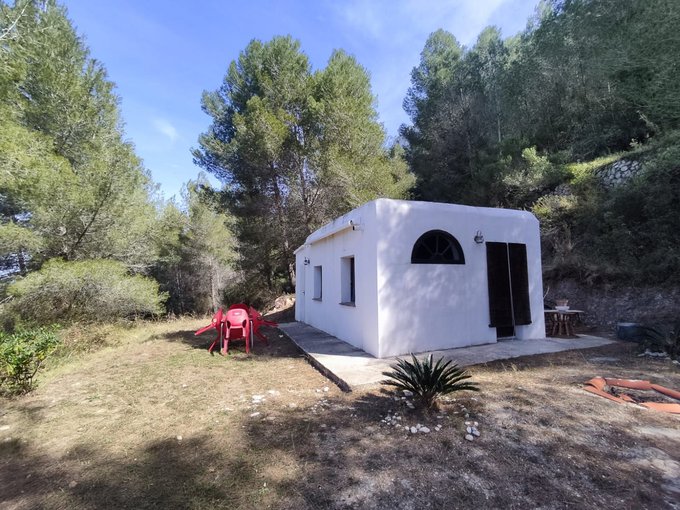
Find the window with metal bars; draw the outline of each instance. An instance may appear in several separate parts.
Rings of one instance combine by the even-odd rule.
[[[411,263],[416,264],[465,264],[464,253],[458,241],[450,234],[441,230],[432,230],[421,235],[414,245],[411,257]]]

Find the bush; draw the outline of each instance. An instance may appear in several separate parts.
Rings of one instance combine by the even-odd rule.
[[[35,375],[42,366],[48,355],[56,348],[58,341],[54,328],[39,328],[35,329],[20,329],[11,334],[0,333],[0,388],[5,392],[11,394],[20,394],[30,391],[33,387]]]
[[[419,398],[426,408],[436,408],[436,400],[441,396],[463,390],[478,391],[477,383],[464,381],[472,377],[464,370],[450,360],[445,362],[443,357],[434,362],[431,354],[422,362],[412,355],[412,362],[402,359],[398,359],[396,364],[391,367],[392,371],[382,373],[390,379],[382,382],[383,384],[410,391]]]
[[[96,260],[69,262],[58,260],[51,260],[39,270],[9,285],[8,292],[14,299],[12,307],[22,319],[40,324],[80,321],[91,322],[107,322],[113,319],[158,314],[163,312],[162,304],[166,296],[159,293],[159,284],[150,278],[130,275],[122,263],[109,260]]]

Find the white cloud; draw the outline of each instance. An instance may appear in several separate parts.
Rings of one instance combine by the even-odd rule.
[[[157,131],[166,137],[172,142],[176,141],[179,136],[177,129],[168,120],[161,118],[157,118],[153,120],[153,124]]]

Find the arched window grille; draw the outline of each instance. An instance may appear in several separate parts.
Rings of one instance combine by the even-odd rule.
[[[416,264],[464,264],[465,262],[463,251],[458,241],[450,234],[441,230],[432,230],[421,235],[415,243],[412,252],[411,259],[411,263]]]

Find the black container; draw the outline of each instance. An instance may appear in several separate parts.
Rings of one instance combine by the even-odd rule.
[[[635,342],[639,342],[643,336],[643,332],[642,325],[638,323],[618,323],[616,329],[616,335],[619,340]]]

